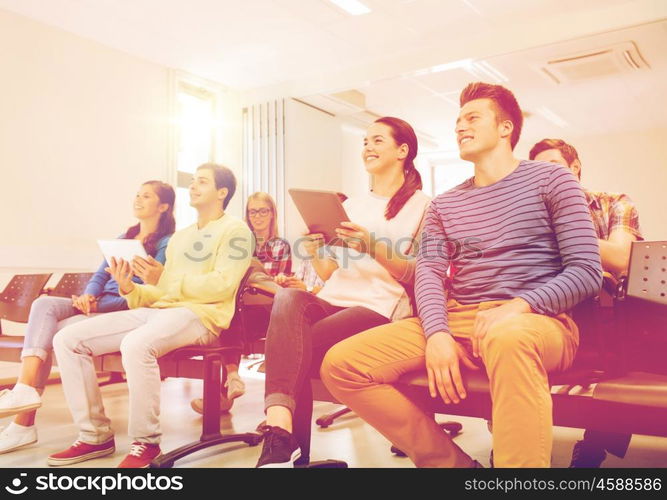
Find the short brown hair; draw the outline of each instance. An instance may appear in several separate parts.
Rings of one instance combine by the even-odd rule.
[[[534,160],[536,156],[545,151],[555,149],[559,151],[570,167],[575,160],[579,160],[578,154],[575,148],[561,139],[551,139],[547,138],[540,141],[533,146],[529,153],[529,159]]]
[[[216,189],[228,188],[228,191],[227,195],[223,201],[223,210],[226,209],[236,190],[236,179],[231,169],[219,164],[211,163],[205,163],[197,167],[197,170],[202,169],[206,169],[211,171],[215,181]]]
[[[518,103],[513,93],[503,86],[479,82],[475,82],[467,85],[460,94],[460,107],[464,106],[469,101],[486,98],[492,100],[496,108],[498,120],[507,120],[511,121],[513,125],[513,129],[510,142],[513,150],[519,140],[523,123],[523,115]]]

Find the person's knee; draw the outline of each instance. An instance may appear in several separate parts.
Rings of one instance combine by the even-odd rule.
[[[310,299],[312,295],[305,291],[294,288],[281,288],[274,297],[273,305],[273,309],[276,310],[276,308],[281,309],[288,307],[288,308],[300,303],[305,299]]]
[[[333,384],[340,379],[345,377],[341,376],[346,372],[347,364],[343,350],[338,345],[334,345],[325,355],[320,367],[320,376],[326,385]]]
[[[56,333],[52,341],[53,349],[57,356],[61,353],[70,352],[74,352],[77,348],[79,344],[79,340],[75,332],[69,329],[65,328]]]
[[[51,314],[55,307],[54,298],[47,296],[41,296],[34,301],[31,306],[31,310],[32,314]]]
[[[368,373],[368,365],[362,361],[364,348],[356,342],[354,338],[350,338],[335,345],[329,349],[324,358],[320,367],[320,376],[327,386],[334,386],[351,382],[358,385],[364,385],[372,381]]]
[[[147,358],[154,354],[151,345],[145,342],[144,340],[137,336],[127,335],[122,340],[120,344],[120,350],[124,364],[128,361],[138,361]]]

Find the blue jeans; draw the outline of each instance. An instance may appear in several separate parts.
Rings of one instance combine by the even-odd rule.
[[[36,356],[45,361],[52,350],[52,344],[53,338],[58,330],[58,323],[63,320],[82,313],[73,307],[71,299],[62,297],[53,297],[43,296],[35,300],[31,307],[30,313],[25,335],[24,344],[21,357]]]
[[[37,356],[44,362],[41,366],[37,376],[36,389],[43,389],[51,369],[52,363],[52,344],[55,334],[64,326],[87,318],[72,306],[72,300],[68,298],[43,296],[38,298],[32,303],[24,340],[24,345],[21,355],[22,359],[29,356]],[[72,319],[65,322],[68,318]]]
[[[293,413],[293,433],[300,445],[302,454],[302,461],[308,460],[310,446],[313,399],[310,381],[311,376],[317,377],[322,360],[328,349],[337,343],[358,333],[389,322],[387,318],[369,309],[360,306],[347,308],[334,306],[312,294],[298,289],[285,288],[278,291],[274,299],[266,340],[265,365],[266,382],[265,395],[265,409],[274,406],[285,406]]]

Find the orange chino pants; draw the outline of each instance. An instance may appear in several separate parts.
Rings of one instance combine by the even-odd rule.
[[[572,364],[578,344],[578,331],[574,322],[565,313],[555,317],[529,313],[495,323],[488,331],[481,344],[481,360],[489,378],[492,403],[494,465],[498,467],[549,467],[552,447],[552,401],[547,376],[548,372],[565,370]],[[406,397],[392,385],[406,372],[425,369],[425,339],[419,318],[410,318],[365,331],[339,343],[328,351],[321,368],[322,379],[333,395],[407,454],[418,467],[471,467],[472,461],[435,422],[432,416]],[[471,335],[477,312],[502,305],[506,300],[465,305],[450,299],[447,304],[450,331],[456,340],[463,345],[472,357]]]

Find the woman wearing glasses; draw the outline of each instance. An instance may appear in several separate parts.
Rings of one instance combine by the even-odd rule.
[[[276,207],[273,199],[268,193],[257,192],[249,196],[246,207],[246,222],[253,232],[256,240],[255,256],[263,265],[267,274],[274,277],[280,274],[290,275],[291,271],[291,253],[289,243],[278,236]]]
[[[269,194],[264,192],[256,192],[249,196],[246,206],[246,222],[252,231],[256,241],[254,255],[263,265],[267,274],[274,277],[280,274],[289,275],[291,271],[291,251],[289,243],[278,236],[277,214],[275,202]],[[244,394],[245,386],[238,373],[238,363],[226,364],[228,374],[226,383],[228,400],[230,401]]]
[[[249,196],[247,203],[245,220],[255,236],[255,248],[253,256],[261,262],[266,273],[273,278],[280,274],[282,279],[291,274],[291,251],[289,243],[278,236],[276,206],[273,199],[268,193],[257,192]],[[221,409],[224,413],[231,408],[233,400],[245,394],[245,385],[238,373],[240,356],[229,354],[224,359],[227,376],[225,384],[228,393],[222,394]],[[203,401],[200,397],[191,401],[191,407],[195,411],[203,415]],[[254,319],[258,324],[267,323],[270,309],[264,312],[267,317],[265,321],[262,317],[263,311],[257,311]]]

